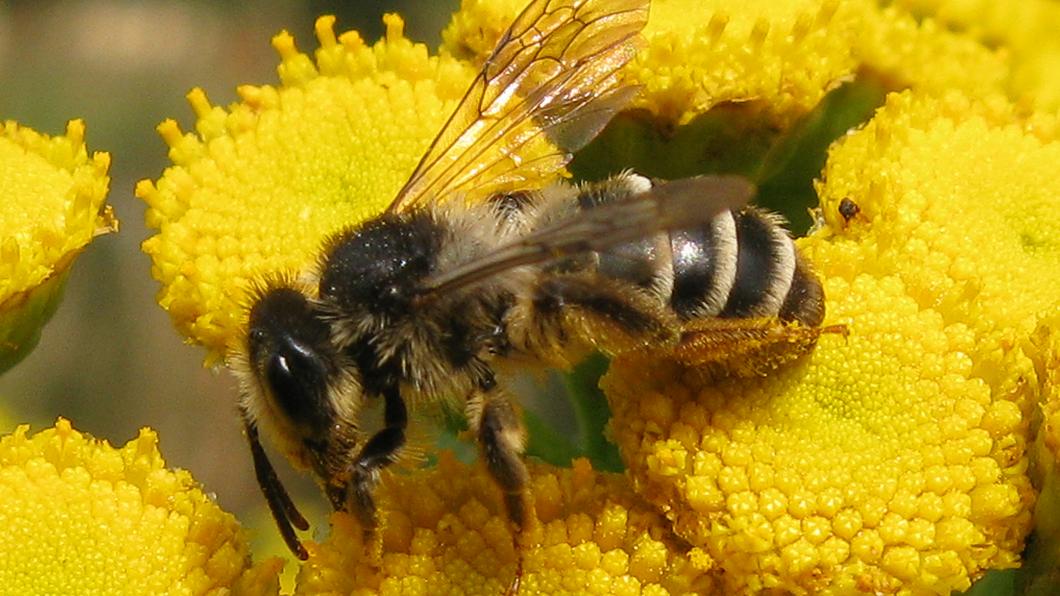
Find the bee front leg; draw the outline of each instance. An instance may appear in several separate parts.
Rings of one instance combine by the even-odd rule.
[[[373,494],[374,488],[378,481],[380,471],[397,460],[401,449],[405,444],[408,415],[406,405],[397,387],[395,386],[384,390],[384,428],[375,433],[365,444],[351,466],[349,481],[343,486],[331,486],[327,491],[335,509],[352,509],[351,513],[357,516],[365,530],[370,531],[376,527],[376,510]]]

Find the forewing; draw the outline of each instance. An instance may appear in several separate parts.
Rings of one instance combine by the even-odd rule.
[[[662,231],[688,228],[706,223],[723,211],[737,208],[747,203],[755,195],[756,187],[747,179],[736,176],[699,176],[656,184],[646,192],[578,212],[573,216],[559,221],[525,236],[513,243],[502,247],[486,256],[431,277],[423,285],[423,293],[437,295],[473,285],[499,273],[516,267],[546,262],[592,251],[600,251]]]
[[[635,55],[638,34],[648,18],[648,0],[534,0],[515,20],[486,61],[482,69],[389,208],[394,213],[418,204],[447,200],[453,196],[482,197],[554,174],[571,160],[571,154],[587,144],[632,97],[637,88],[620,86],[616,72]]]

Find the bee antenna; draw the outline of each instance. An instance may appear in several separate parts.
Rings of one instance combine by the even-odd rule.
[[[297,537],[294,528],[305,531],[309,528],[309,523],[296,507],[277,475],[260,442],[256,424],[251,420],[245,409],[242,413],[245,434],[249,442],[257,480],[264,494],[271,513],[286,545],[297,558],[304,561],[308,559],[308,553]]]

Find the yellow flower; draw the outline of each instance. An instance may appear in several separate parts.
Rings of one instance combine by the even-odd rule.
[[[1004,48],[1012,64],[1011,73],[1007,76],[1006,87],[1013,97],[1044,111],[1060,109],[1060,44],[1060,5],[1051,0],[1024,0],[1017,2],[985,2],[981,0],[900,0],[898,4],[919,15],[927,15],[955,30],[964,32],[985,44]]]
[[[956,92],[938,100],[908,92],[893,96],[868,125],[833,145],[819,190],[823,223],[801,246],[825,282],[829,323],[846,323],[850,337],[826,336],[806,360],[761,379],[705,381],[693,373],[632,358],[615,361],[603,383],[614,413],[613,432],[639,490],[674,522],[674,530],[713,560],[728,591],[776,588],[798,592],[911,591],[943,594],[966,588],[987,569],[1018,566],[1036,495],[1027,473],[1030,419],[1039,395],[1028,339],[1044,313],[1060,302],[1060,148],[1053,119],[1022,120],[1005,100],[973,101]],[[851,199],[861,211],[847,222],[837,205]]]
[[[866,71],[885,78],[889,88],[921,87],[937,91],[956,88],[975,94],[1001,90],[1006,73],[1004,60],[972,38],[951,33],[929,20],[919,22],[902,9],[883,9],[869,0],[804,0],[733,2],[718,0],[652,0],[645,48],[625,72],[627,82],[645,87],[635,106],[646,109],[666,126],[685,124],[719,104],[732,103],[748,106],[750,116],[759,111],[771,125],[786,125],[815,108],[828,91]],[[523,0],[465,0],[443,35],[443,49],[456,55],[483,60],[514,15],[526,4]]]
[[[613,429],[631,479],[595,474],[583,462],[568,472],[535,466],[533,494],[544,525],[525,533],[523,593],[549,593],[558,589],[661,593],[776,589],[797,592],[899,591],[942,593],[966,588],[988,569],[1016,566],[1032,524],[1036,491],[1028,471],[1034,409],[1046,392],[1039,344],[1027,341],[1060,299],[1060,195],[1058,119],[1016,108],[1005,95],[1014,73],[1005,53],[901,9],[865,1],[711,4],[656,0],[645,36],[648,45],[623,76],[646,89],[637,103],[669,131],[723,103],[737,103],[781,129],[812,111],[831,88],[869,71],[897,93],[867,126],[834,145],[823,177],[819,228],[800,246],[824,279],[830,322],[847,324],[850,336],[828,335],[804,360],[760,379],[709,379],[667,363],[631,356],[617,360],[604,381],[615,417]],[[157,182],[141,181],[136,194],[149,204],[148,223],[159,232],[144,243],[162,287],[159,300],[183,335],[207,348],[209,360],[221,358],[244,324],[246,290],[268,274],[296,275],[312,266],[323,237],[378,213],[402,182],[523,0],[465,0],[436,58],[402,37],[400,18],[388,17],[387,39],[368,47],[354,32],[335,37],[330,18],[318,20],[316,60],[298,52],[286,33],[273,40],[283,60],[280,87],[242,87],[241,102],[225,109],[209,105],[201,90],[190,93],[198,133],[185,135],[171,120],[159,126],[174,163]],[[515,572],[515,550],[492,483],[444,456],[437,470],[390,477],[379,492],[384,524],[377,542],[366,545],[352,520],[337,514],[331,540],[314,548],[298,579],[299,593],[501,591]],[[838,214],[843,199],[861,210],[848,220]]]
[[[147,224],[159,232],[142,245],[153,260],[153,276],[163,284],[159,299],[180,332],[208,349],[208,361],[220,359],[242,323],[244,298],[253,281],[281,272],[296,274],[312,267],[324,236],[379,213],[404,182],[474,75],[474,69],[454,59],[428,56],[426,48],[404,38],[401,18],[389,15],[386,38],[368,47],[354,31],[335,37],[332,16],[318,19],[316,30],[321,46],[314,61],[296,50],[293,39],[285,31],[272,40],[281,57],[281,86],[239,87],[242,102],[225,109],[210,105],[201,89],[192,90],[188,98],[197,115],[196,134],[184,134],[171,119],[158,126],[174,163],[157,182],[141,181],[135,193],[148,203]]]
[[[51,315],[58,303],[65,278],[74,259],[94,236],[117,230],[117,221],[104,201],[108,188],[109,155],[101,152],[89,154],[84,144],[84,125],[80,120],[69,122],[65,136],[48,137],[9,121],[0,123],[0,188],[3,194],[0,206],[0,298],[0,372],[15,364],[36,345],[41,327]]]
[[[68,421],[59,418],[54,428],[29,436],[26,425],[0,440],[0,559],[0,594],[265,594],[278,592],[276,560],[251,568],[246,541],[235,519],[224,512],[200,490],[187,471],[166,469],[157,448],[157,436],[147,428],[120,450],[74,431]]]
[[[497,488],[481,466],[468,467],[444,451],[436,468],[404,476],[392,475],[384,482],[378,493],[383,504],[382,528],[372,544],[364,545],[361,529],[351,517],[339,513],[332,517],[332,534],[326,543],[310,546],[310,557],[298,576],[296,594],[387,594],[426,595],[447,593],[501,595],[515,577],[516,551]],[[670,537],[664,520],[643,504],[630,490],[623,476],[595,472],[586,460],[576,460],[571,469],[559,470],[543,465],[531,465],[532,493],[539,521],[522,535],[523,572],[519,595],[570,593],[632,595],[696,594],[708,592],[713,587],[705,571],[684,553],[688,548]]]

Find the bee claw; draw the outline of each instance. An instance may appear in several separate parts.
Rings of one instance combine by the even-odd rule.
[[[514,576],[505,593],[505,596],[517,596],[520,590],[521,582],[523,574],[523,558],[518,546],[518,540],[513,540],[516,544],[516,567]]]

